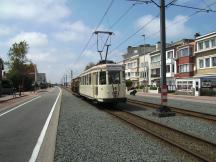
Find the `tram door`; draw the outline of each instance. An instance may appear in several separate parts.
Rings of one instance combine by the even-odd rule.
[[[98,96],[98,72],[94,72],[96,73],[93,73],[93,96],[96,97]]]

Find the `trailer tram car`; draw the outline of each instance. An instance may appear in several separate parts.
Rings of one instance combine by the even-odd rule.
[[[91,68],[83,72],[79,77],[79,95],[83,96],[94,101],[101,103],[112,102],[110,103],[126,102],[125,91],[125,86],[124,69],[122,65],[116,64],[112,62],[106,63],[108,62],[104,63],[99,63]],[[76,85],[75,82],[74,85]]]

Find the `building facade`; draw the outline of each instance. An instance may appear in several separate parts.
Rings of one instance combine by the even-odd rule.
[[[202,95],[216,95],[216,32],[214,32],[201,36],[196,34],[194,39],[183,39],[179,41],[167,44],[166,51],[166,78],[169,91],[175,91],[175,94],[188,95],[193,95],[197,96]],[[129,46],[127,52],[123,57],[124,58],[123,63],[125,66],[126,80],[131,79],[133,82],[133,87],[140,85],[150,85],[160,87],[161,73],[161,65],[160,42],[155,45],[142,45],[137,47],[133,47]]]
[[[195,39],[195,52],[194,52],[196,60],[196,69],[194,79],[196,80],[195,87],[197,91],[195,94],[196,95],[216,95],[216,32],[213,32],[202,36],[200,36]]]
[[[146,44],[135,47],[129,46],[127,50],[127,53],[123,55],[124,60],[123,61],[123,62],[125,66],[125,74],[126,80],[128,80],[130,79],[133,83],[132,87],[136,87],[140,85],[147,85],[149,82],[148,76],[149,74],[149,57],[148,53],[155,50],[155,46],[153,45]]]
[[[189,95],[195,95],[194,88],[194,78],[193,78],[195,71],[195,66],[194,47],[194,40],[192,40],[190,41],[185,43],[177,48],[176,63],[177,71],[175,75],[176,84],[175,82],[176,88],[176,94]]]

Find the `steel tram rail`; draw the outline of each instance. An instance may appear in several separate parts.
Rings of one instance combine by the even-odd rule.
[[[202,161],[211,162],[216,162],[216,144],[206,140],[186,133],[170,127],[159,123],[152,120],[141,117],[132,113],[120,110],[114,110],[104,109],[104,111],[128,123],[164,141],[188,153],[194,157]]]

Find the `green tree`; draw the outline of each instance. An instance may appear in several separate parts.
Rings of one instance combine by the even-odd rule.
[[[133,82],[129,79],[127,80],[126,81],[126,87],[129,88],[132,86]]]
[[[89,62],[87,66],[86,64],[85,70],[87,70],[94,66],[95,64],[91,62],[90,63]]]
[[[26,67],[28,60],[26,55],[27,55],[29,48],[29,46],[26,41],[22,41],[18,43],[14,43],[10,48],[8,53],[9,59],[9,61],[5,64],[7,65],[9,70],[7,76],[12,82],[14,87],[18,88],[20,86],[24,87],[24,82],[27,76],[26,75]]]

